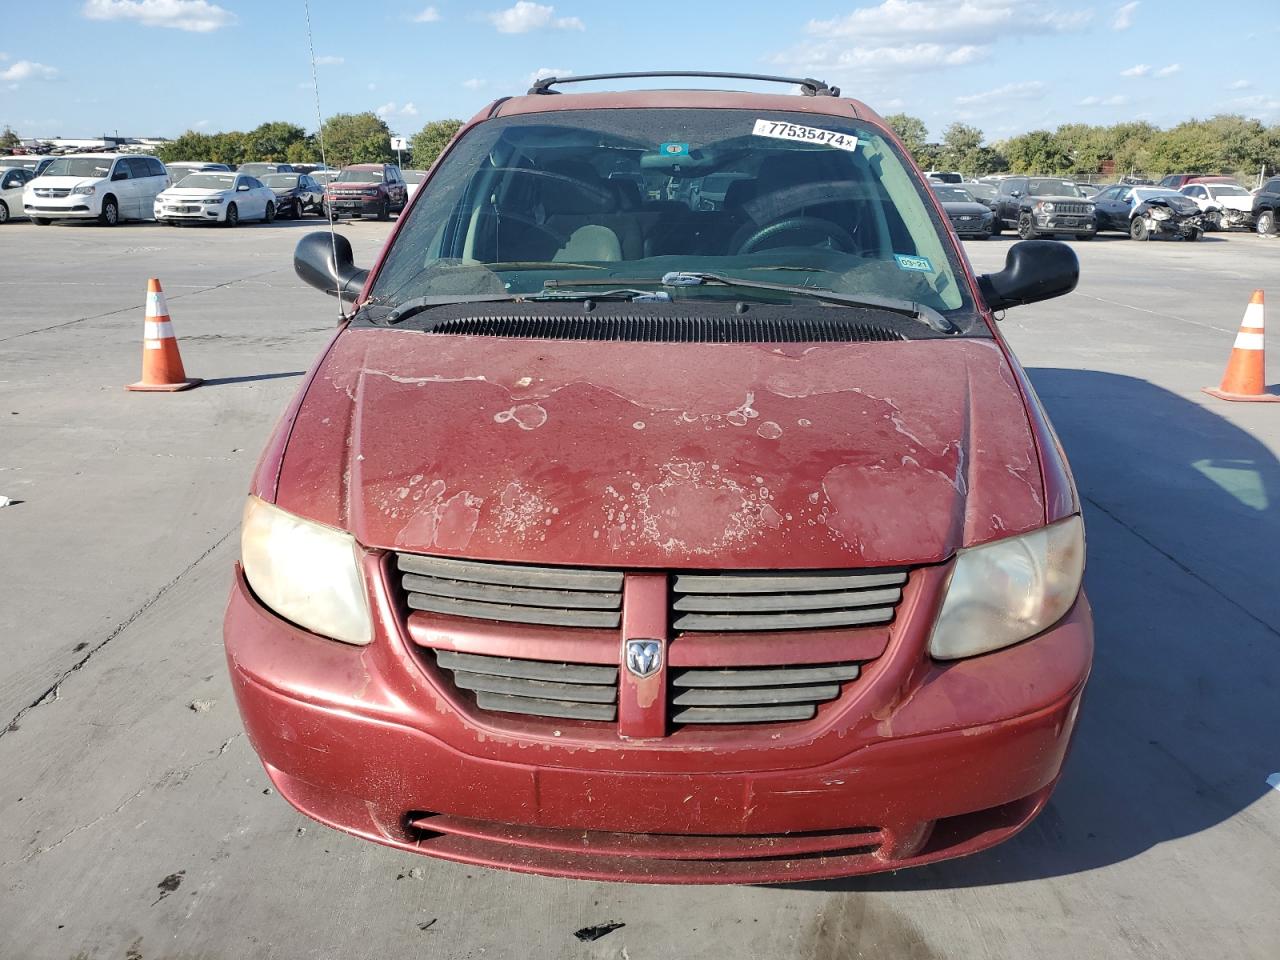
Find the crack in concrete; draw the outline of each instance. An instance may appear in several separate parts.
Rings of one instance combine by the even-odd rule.
[[[1276,637],[1280,639],[1280,629],[1252,611],[1181,560],[1157,544],[1109,509],[1090,496],[1082,495],[1082,499],[1098,510],[1166,559]]]
[[[39,847],[20,858],[0,863],[0,869],[22,863],[28,863],[36,857],[55,849],[76,834],[86,831],[119,814],[123,809],[150,789],[161,789],[174,782],[181,783],[186,781],[197,768],[223,756],[234,741],[243,737],[245,733],[239,732],[224,740],[217,751],[185,767],[180,767],[167,771],[154,783],[142,787],[109,811],[96,817],[87,823],[76,826],[52,843]]]
[[[62,673],[55,681],[0,728],[0,739],[19,728],[18,723],[25,715],[38,706],[60,699],[60,687],[72,674],[80,670],[95,655],[117,637],[197,566],[234,534],[238,527],[234,527],[220,537],[186,567],[149,597],[95,646],[87,649],[82,658]]]
[[[132,311],[143,310],[145,303],[137,303],[99,314],[66,321],[0,338],[0,343],[18,339],[26,336],[64,328],[92,320],[105,318]],[[173,301],[241,283],[282,271],[282,267],[271,270],[193,290],[189,292],[170,295],[166,295],[166,301]]]

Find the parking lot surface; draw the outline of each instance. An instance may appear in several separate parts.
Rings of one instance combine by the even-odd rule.
[[[476,869],[404,854],[336,833],[296,814],[275,794],[243,734],[227,678],[220,633],[248,476],[270,428],[336,324],[337,304],[301,284],[290,267],[293,244],[320,221],[221,230],[7,224],[0,241],[0,494],[16,502],[0,510],[0,628],[5,639],[0,703],[0,958],[85,958],[752,958],[1233,958],[1280,957],[1280,793],[1266,779],[1280,771],[1280,594],[1275,565],[1280,533],[1280,417],[1274,404],[1226,405],[1199,392],[1219,380],[1251,290],[1265,286],[1280,306],[1280,243],[1248,235],[1211,235],[1198,244],[1136,243],[1115,237],[1074,244],[1083,266],[1076,294],[1009,312],[1003,326],[1052,416],[1081,488],[1089,539],[1087,585],[1098,627],[1096,664],[1073,754],[1049,808],[1019,837],[983,855],[914,871],[796,887],[650,887],[556,880]],[[147,277],[163,281],[188,374],[206,379],[199,390],[159,397],[122,391],[138,374]],[[368,267],[390,225],[365,222],[340,226]],[[1000,267],[1011,238],[965,245],[979,272]],[[582,927],[625,924],[592,942],[574,938]]]

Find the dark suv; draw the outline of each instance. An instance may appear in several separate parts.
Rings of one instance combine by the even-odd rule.
[[[1280,215],[1280,177],[1272,177],[1255,194],[1252,209],[1257,234],[1273,236],[1277,234]]]
[[[345,166],[333,181],[324,186],[324,209],[330,219],[336,219],[344,214],[357,217],[372,216],[380,220],[387,220],[392,212],[401,212],[408,203],[407,185],[398,166],[391,164],[371,164]]]
[[[1073,181],[1057,178],[1014,176],[1001,181],[994,208],[999,225],[1016,229],[1020,238],[1025,240],[1045,236],[1071,235],[1081,240],[1091,239],[1096,232],[1095,207],[1092,201],[1085,199]]]

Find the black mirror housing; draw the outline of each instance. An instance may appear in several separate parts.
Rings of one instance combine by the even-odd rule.
[[[997,273],[978,276],[979,288],[989,308],[994,311],[1041,301],[1069,293],[1076,287],[1079,277],[1079,261],[1073,249],[1065,243],[1049,240],[1026,240],[1014,244],[1008,251],[1004,269]]]
[[[357,299],[368,276],[369,270],[355,268],[351,244],[345,236],[319,231],[306,234],[295,247],[294,262],[295,272],[304,282],[331,295],[339,296],[344,301],[353,302]]]

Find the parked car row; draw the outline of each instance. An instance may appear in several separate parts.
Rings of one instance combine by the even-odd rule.
[[[191,161],[164,164],[154,156],[102,153],[61,156],[1,158],[0,167],[0,225],[14,218],[27,218],[41,227],[58,220],[92,220],[109,227],[128,220],[151,220],[171,224],[202,222],[233,227],[244,221],[270,222],[278,217],[300,218],[310,214],[328,218],[369,216],[384,220],[405,210],[412,190],[395,164],[354,164],[339,171],[319,169],[312,174],[298,165],[271,163],[244,163],[234,170],[222,163]],[[423,174],[415,170],[415,188]]]
[[[985,181],[946,182],[934,173],[929,180],[958,235],[985,239],[1012,228],[1021,239],[1067,236],[1086,241],[1100,232],[1121,232],[1137,240],[1164,239],[1198,240],[1206,231],[1251,228],[1264,235],[1275,235],[1280,208],[1280,177],[1273,178],[1252,193],[1230,178],[1180,175],[1186,182],[1177,185],[1135,185],[1123,182],[1112,185],[1084,185],[1061,177],[1001,176]]]

